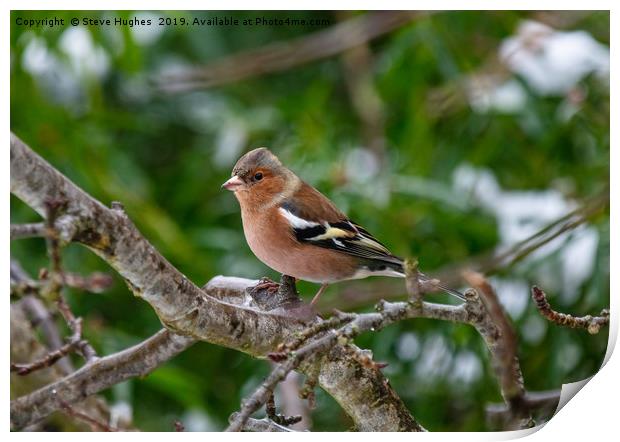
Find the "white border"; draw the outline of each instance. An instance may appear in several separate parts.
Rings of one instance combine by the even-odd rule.
[[[99,9],[118,10],[130,9],[134,10],[222,10],[243,9],[248,10],[375,9],[426,9],[467,10],[476,9],[501,10],[505,9],[526,10],[580,9],[597,10],[611,10],[611,86],[613,95],[618,66],[617,49],[618,9],[612,1],[592,0],[587,2],[527,0],[516,2],[502,2],[486,0],[464,1],[446,0],[441,2],[433,1],[351,1],[301,0],[290,2],[266,0],[258,2],[231,0],[224,2],[201,2],[182,0],[171,1],[155,0],[114,0],[90,2],[67,0],[53,2],[28,0],[5,0],[4,20],[1,33],[2,43],[5,52],[2,61],[4,80],[1,85],[3,101],[2,106],[4,132],[8,138],[9,123],[10,63],[9,45],[10,31],[10,10],[42,9],[95,10]],[[614,407],[615,395],[620,390],[618,380],[620,369],[619,357],[612,354],[618,333],[618,272],[612,272],[611,288],[612,298],[611,310],[612,324],[606,365],[593,378],[543,429],[532,434],[529,440],[538,441],[559,438],[567,441],[580,440],[607,440],[610,434],[614,434],[613,427],[619,410]],[[618,146],[613,132],[611,146],[611,268],[619,268],[617,251],[618,199],[618,184],[614,174],[618,172]],[[524,436],[523,432],[516,433],[441,433],[390,435],[395,438],[431,438],[435,440],[453,440],[457,437],[459,441],[504,440]],[[9,200],[6,194],[2,222],[4,236],[0,268],[9,269],[9,242],[7,233],[9,229]],[[230,438],[251,437],[259,440],[278,436],[273,434],[231,435],[220,434],[180,433],[172,436],[176,438]],[[44,437],[48,439],[68,439],[85,436],[79,434],[49,433],[40,436],[26,433],[10,433],[11,438],[28,439],[32,437]],[[9,320],[4,325],[4,348],[2,364],[8,372],[8,352]],[[0,384],[5,399],[3,404],[8,428],[9,410],[9,385],[6,381]],[[3,158],[5,188],[11,187],[7,148]],[[339,433],[337,437],[361,439],[377,437],[371,434]],[[143,436],[133,433],[121,433],[113,437],[134,438]],[[612,122],[616,116],[616,102],[612,99]],[[294,435],[300,438],[316,437],[311,433]],[[107,437],[102,432],[87,436],[93,438]],[[8,280],[5,293],[8,297]]]

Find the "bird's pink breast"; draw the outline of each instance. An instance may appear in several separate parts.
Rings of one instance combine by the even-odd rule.
[[[247,243],[254,254],[265,264],[276,271],[299,279],[317,283],[334,282],[351,278],[356,272],[356,263],[353,258],[343,254],[308,244],[301,244],[294,238],[292,230],[288,222],[276,209],[275,212],[259,213],[242,212],[243,226]]]

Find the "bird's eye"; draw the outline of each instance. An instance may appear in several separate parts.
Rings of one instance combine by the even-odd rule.
[[[263,174],[260,172],[259,172],[254,175],[254,179],[257,180],[257,181],[262,179],[263,178]]]

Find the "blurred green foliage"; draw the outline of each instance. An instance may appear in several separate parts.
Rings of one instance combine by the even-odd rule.
[[[371,85],[382,103],[385,145],[380,169],[367,180],[355,157],[368,142],[353,102],[341,56],[310,63],[287,71],[253,78],[216,88],[172,94],[157,88],[154,80],[166,69],[207,64],[232,53],[317,32],[317,27],[258,27],[242,30],[229,27],[164,27],[148,39],[130,27],[80,27],[26,28],[15,24],[15,18],[134,17],[136,12],[11,12],[11,130],[78,185],[107,205],[117,199],[154,246],[195,283],[202,284],[218,273],[246,277],[279,276],[256,260],[244,241],[237,202],[219,187],[244,149],[267,145],[287,164],[400,255],[418,257],[427,272],[493,250],[501,240],[497,217],[453,185],[455,170],[465,164],[492,171],[504,192],[558,190],[569,200],[581,201],[604,189],[609,179],[609,90],[591,75],[580,82],[587,95],[570,119],[557,117],[566,98],[535,95],[522,78],[515,77],[527,92],[527,104],[519,113],[476,112],[464,102],[441,112],[430,98],[435,92],[455,90],[494,56],[502,40],[513,33],[521,20],[532,17],[532,12],[444,12],[412,23],[369,43]],[[416,319],[358,338],[358,345],[374,350],[375,359],[388,362],[386,375],[418,420],[429,430],[485,430],[484,405],[501,400],[483,342],[471,327]],[[229,415],[270,370],[266,362],[220,347],[200,342],[144,379],[134,379],[105,393],[111,401],[127,401],[133,408],[135,425],[142,430],[172,430],[174,419],[197,422],[193,428],[223,429]],[[520,341],[519,351],[528,390],[553,389],[596,373],[607,347],[607,330],[598,335],[547,325],[539,318],[525,290],[518,297],[525,310],[512,316],[518,333],[535,329],[540,332]],[[69,298],[76,313],[85,319],[86,335],[102,355],[117,351],[150,336],[162,326],[149,305],[133,297],[118,276],[113,288],[101,296],[70,291]],[[598,235],[591,271],[570,300],[559,296],[562,284],[547,288],[555,307],[576,314],[595,313],[609,305],[609,220],[607,212],[589,223]],[[332,399],[319,391],[313,431],[349,429],[351,421]],[[32,239],[11,243],[11,255],[33,274],[47,264],[43,240]],[[111,270],[90,251],[73,244],[62,252],[67,270],[83,273]],[[545,267],[553,281],[560,249],[541,260],[527,261],[517,269],[505,269],[500,277],[516,278],[528,284],[539,283],[532,268]],[[609,45],[609,13],[582,14],[565,28],[586,30],[602,43]],[[21,202],[11,197],[11,222],[38,221],[38,217]],[[278,13],[288,17],[339,19],[331,12]],[[211,13],[151,13],[162,17],[205,17]],[[330,287],[325,297],[335,304],[345,283]],[[309,297],[317,286],[303,283],[299,288]],[[260,13],[233,12],[234,17],[253,17]]]

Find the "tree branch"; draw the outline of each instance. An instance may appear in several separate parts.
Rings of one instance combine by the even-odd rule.
[[[50,347],[41,345],[35,328],[36,324],[27,318],[32,315],[29,309],[30,300],[40,301],[33,296],[28,296],[10,304],[11,340],[11,361],[20,361],[43,358],[50,351]],[[11,397],[28,394],[34,390],[41,388],[58,381],[73,371],[72,367],[68,358],[63,358],[54,365],[38,370],[27,376],[19,376],[14,373],[11,374]],[[73,409],[86,414],[103,422],[108,421],[111,415],[110,409],[105,399],[97,395],[93,395],[86,398],[80,398],[72,404]],[[72,416],[68,419],[62,419],[50,416],[50,419],[45,422],[45,426],[62,430],[74,431],[77,429],[83,431],[88,429],[84,422]],[[114,426],[125,429],[131,428],[130,420],[123,419]],[[37,422],[22,428],[25,430],[30,431],[42,428]],[[50,336],[56,336],[61,343],[58,331],[54,330]],[[50,329],[55,329],[55,323],[48,319]],[[42,330],[44,336],[51,330]]]
[[[309,386],[317,382],[349,413],[359,431],[424,431],[423,427],[416,422],[369,355],[350,342],[362,332],[378,330],[397,321],[410,318],[432,318],[469,324],[475,327],[486,343],[510,417],[509,428],[521,428],[530,424],[531,420],[516,349],[516,336],[491,287],[480,274],[469,273],[464,276],[479,292],[467,290],[467,303],[457,306],[427,303],[422,296],[433,287],[434,281],[419,283],[416,264],[407,263],[407,288],[411,299],[407,302],[379,302],[374,313],[340,314],[324,322],[307,314],[304,309],[288,310],[275,304],[268,312],[258,309],[265,298],[253,281],[238,278],[216,277],[200,290],[164,259],[137,230],[118,203],[108,209],[79,189],[11,134],[11,191],[43,216],[47,216],[50,201],[60,201],[49,228],[57,233],[59,239],[81,242],[99,255],[121,274],[134,294],[149,303],[167,328],[136,347],[87,363],[83,368],[59,381],[11,402],[11,421],[14,429],[22,428],[69,404],[133,376],[147,373],[197,340],[202,340],[236,349],[260,357],[268,355],[280,362],[261,386],[242,406],[241,412],[232,417],[230,430],[245,429],[252,413],[266,403],[276,385],[295,368],[309,376]],[[294,285],[278,291],[283,300],[297,308],[295,301]]]
[[[46,234],[46,228],[44,223],[29,223],[27,224],[11,224],[10,229],[10,239],[13,240],[26,238],[39,237],[44,237]]]
[[[251,307],[252,303],[244,293],[253,280],[214,278],[214,290],[201,290],[177,270],[139,233],[118,204],[107,208],[80,189],[27,147],[21,140],[11,133],[11,191],[45,218],[49,201],[61,200],[54,226],[61,240],[81,242],[100,256],[122,276],[133,293],[151,304],[164,325],[173,332],[187,337],[176,336],[165,346],[178,349],[175,354],[195,339],[202,340],[242,351],[261,358],[308,324],[308,319],[291,316],[281,309],[265,312]],[[414,421],[407,409],[378,370],[368,370],[347,352],[335,348],[328,358],[315,367],[300,367],[301,371],[319,372],[319,383],[352,417],[358,428],[368,431],[409,429]],[[11,418],[14,428],[20,428],[45,417],[61,406],[52,396],[51,390],[56,389],[58,396],[68,403],[112,385],[114,381],[110,376],[103,378],[92,376],[95,370],[111,370],[114,365],[125,364],[126,373],[115,378],[126,378],[137,372],[136,366],[151,370],[169,355],[160,353],[154,355],[143,355],[156,363],[143,367],[147,361],[115,360],[122,354],[113,355],[91,363],[62,381],[11,402]],[[217,297],[230,298],[230,293],[241,290],[235,303],[224,302]]]
[[[55,323],[52,315],[42,302],[38,298],[33,295],[28,295],[22,299],[22,307],[28,316],[33,326],[38,327],[40,331],[45,344],[49,351],[54,351],[62,347],[63,343]],[[56,366],[60,368],[65,375],[75,371],[69,358],[64,357],[56,362]]]
[[[469,289],[465,294],[467,303],[457,306],[453,306],[423,302],[423,295],[434,290],[433,281],[419,282],[416,262],[406,262],[407,288],[410,298],[409,302],[391,303],[381,301],[376,307],[377,313],[349,314],[337,314],[330,319],[312,325],[300,333],[289,343],[280,346],[278,353],[270,355],[274,361],[284,361],[275,367],[269,376],[250,397],[242,401],[241,411],[235,414],[227,431],[241,431],[250,416],[269,400],[276,385],[286,378],[287,374],[305,361],[316,357],[340,344],[341,348],[348,348],[362,366],[379,371],[372,359],[350,344],[351,340],[362,332],[379,330],[395,322],[413,318],[427,318],[447,320],[468,324],[474,326],[486,343],[500,388],[511,417],[506,423],[507,429],[517,429],[527,427],[533,424],[525,398],[525,389],[517,353],[517,339],[508,318],[502,308],[493,289],[482,275],[472,272],[464,275],[467,281],[481,293]],[[411,430],[424,431],[423,427],[416,422]]]
[[[533,426],[533,422],[528,409],[524,404],[525,390],[523,378],[517,353],[517,337],[507,316],[500,304],[495,292],[489,283],[481,274],[473,272],[465,272],[464,277],[469,284],[478,290],[479,296],[475,293],[469,293],[467,305],[471,305],[475,301],[478,305],[474,316],[478,318],[473,324],[484,339],[489,350],[493,367],[499,382],[502,395],[511,413],[513,418],[507,425],[507,429],[518,429]]]
[[[289,372],[299,367],[301,363],[311,358],[315,358],[339,344],[351,354],[363,366],[370,370],[380,372],[373,360],[349,342],[362,332],[379,330],[395,322],[408,318],[421,317],[443,319],[480,325],[487,316],[477,315],[470,318],[464,305],[457,307],[422,302],[422,298],[425,293],[434,290],[433,283],[421,284],[418,279],[417,263],[406,262],[407,286],[411,301],[404,303],[390,303],[382,302],[377,305],[377,313],[354,314],[350,313],[338,313],[332,318],[312,325],[300,333],[290,342],[279,347],[279,352],[269,355],[275,361],[283,361],[275,367],[268,377],[250,397],[243,400],[241,410],[232,419],[227,431],[241,431],[250,416],[269,400],[277,384],[285,379]],[[426,431],[414,419],[410,424],[409,431]],[[336,330],[332,329],[343,324],[347,324]],[[481,332],[486,332],[486,328],[480,326]]]
[[[39,369],[51,366],[65,356],[77,349],[82,340],[81,333],[81,319],[77,319],[74,334],[69,339],[68,343],[48,353],[40,359],[31,363],[25,364],[11,363],[10,368],[10,372],[16,372],[20,375],[27,375]]]
[[[560,399],[561,390],[551,390],[553,391],[530,392],[526,392],[523,398],[523,402],[522,406],[526,409],[533,415],[541,416],[546,419],[550,418],[556,410]],[[489,404],[486,408],[487,419],[493,428],[505,429],[510,427],[514,422],[514,411],[509,404]]]
[[[134,294],[151,304],[162,321],[169,329],[198,339],[241,350],[256,356],[261,356],[273,350],[281,340],[297,328],[302,328],[304,321],[292,321],[280,312],[262,312],[249,307],[221,302],[207,294],[192,283],[166,260],[155,249],[140,233],[118,205],[111,209],[107,208],[77,187],[21,142],[15,135],[11,134],[11,191],[35,210],[43,217],[47,216],[47,201],[60,198],[65,201],[58,219],[69,217],[73,223],[55,224],[61,236],[84,244],[105,260],[123,277]]]
[[[104,422],[101,422],[85,413],[79,411],[75,409],[65,402],[61,400],[61,404],[63,412],[70,416],[74,418],[82,421],[86,423],[90,426],[93,431],[116,432],[120,430],[114,428]]]
[[[460,282],[460,276],[464,271],[473,270],[486,275],[490,275],[509,268],[552,240],[584,224],[605,209],[609,203],[609,191],[605,190],[583,202],[580,207],[550,223],[531,236],[511,246],[506,250],[486,253],[458,264],[448,265],[436,271],[433,275],[449,286],[457,286]],[[378,301],[377,293],[389,300],[403,295],[400,282],[389,278],[375,280],[370,284],[352,283],[339,292],[339,296],[331,302],[321,303],[321,312],[326,311],[346,305],[348,309],[363,307]]]
[[[582,317],[575,317],[571,315],[558,312],[552,309],[547,299],[544,291],[535,285],[532,289],[532,297],[537,308],[543,317],[552,322],[558,325],[573,328],[581,328],[586,329],[591,334],[597,334],[602,327],[609,325],[609,310],[605,309],[601,311],[600,316],[594,316],[589,315]]]
[[[302,420],[302,416],[299,415],[289,416],[277,413],[274,394],[272,393],[270,397],[266,403],[266,412],[268,419],[269,419],[277,424],[288,427],[297,423]]]
[[[113,278],[106,273],[96,272],[86,276],[68,272],[63,272],[65,285],[77,289],[94,293],[101,293],[113,285]],[[11,268],[10,272],[11,280],[11,294],[17,296],[22,296],[30,294],[35,294],[39,297],[42,286],[40,282],[34,280],[29,276],[25,272],[16,261],[11,260]]]
[[[492,273],[502,268],[509,267],[520,261],[534,251],[561,235],[576,228],[587,221],[593,216],[602,211],[609,203],[609,189],[606,189],[573,211],[546,226],[539,231],[524,240],[517,243],[509,248],[504,252],[500,253],[481,261],[479,265],[480,271],[486,273]]]
[[[250,77],[287,70],[306,63],[335,55],[376,38],[408,23],[417,18],[426,16],[430,13],[406,11],[385,11],[368,13],[345,21],[326,29],[289,41],[273,43],[260,48],[239,53],[219,60],[205,66],[191,69],[178,73],[163,75],[157,79],[157,86],[168,92],[181,92],[218,86],[242,80]]]
[[[11,401],[11,424],[13,429],[19,429],[38,421],[55,411],[64,408],[66,404],[72,404],[130,378],[145,375],[193,344],[195,340],[191,338],[177,335],[167,330],[163,329],[142,343],[115,354],[100,358],[86,365],[77,371],[56,382],[45,386],[34,392]]]

